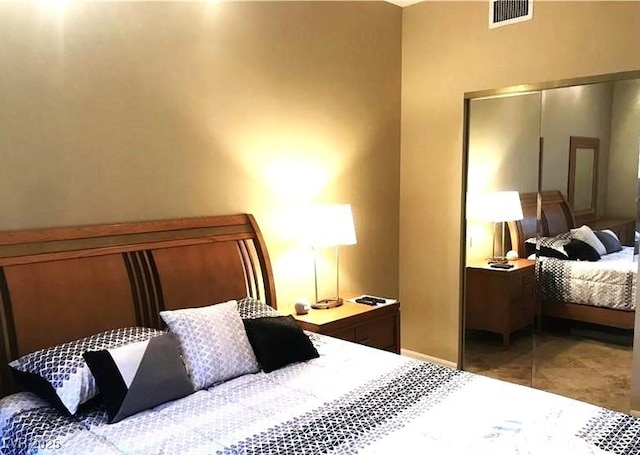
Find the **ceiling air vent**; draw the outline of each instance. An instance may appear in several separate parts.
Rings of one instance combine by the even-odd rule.
[[[489,0],[489,28],[494,28],[515,23],[532,19],[533,13],[533,0]]]

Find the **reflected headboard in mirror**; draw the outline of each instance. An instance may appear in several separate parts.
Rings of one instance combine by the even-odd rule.
[[[260,299],[272,307],[276,306],[275,288],[268,254],[260,230],[251,214],[239,214],[128,223],[0,232],[0,397],[16,390],[6,363],[24,354],[107,330],[135,326],[162,328],[159,311],[203,306],[248,296]]]
[[[566,200],[560,191],[552,190],[539,193],[520,193],[523,215],[523,220],[509,221],[509,229],[512,246],[518,253],[519,257],[526,257],[524,241],[537,235],[546,236],[554,236],[566,232],[575,227],[575,218]],[[541,201],[540,225],[538,229],[538,194]]]

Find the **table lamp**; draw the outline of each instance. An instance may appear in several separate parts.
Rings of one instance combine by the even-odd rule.
[[[310,304],[312,308],[325,309],[336,307],[343,304],[343,300],[340,296],[339,285],[339,246],[356,245],[356,236],[351,206],[347,204],[333,204],[331,205],[321,205],[312,207],[304,213],[307,218],[306,231],[303,235],[305,242],[315,250],[328,247],[335,247],[336,267],[336,295],[332,297],[318,300],[318,291],[317,254],[314,254],[314,269],[315,303]]]
[[[486,193],[479,198],[481,202],[477,210],[478,217],[485,221],[489,221],[493,223],[492,232],[492,238],[493,242],[492,247],[492,257],[488,259],[489,264],[502,264],[507,263],[507,259],[505,255],[505,223],[509,221],[514,221],[523,219],[523,213],[519,193],[516,191],[498,191],[494,192]],[[495,229],[497,223],[501,223],[501,247],[502,251],[500,256],[496,256],[495,245]]]

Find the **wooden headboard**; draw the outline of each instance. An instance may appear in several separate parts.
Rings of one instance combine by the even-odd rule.
[[[546,236],[554,236],[558,234],[566,232],[575,227],[575,220],[572,212],[566,200],[560,191],[555,190],[538,193],[522,193],[520,196],[524,218],[522,220],[509,222],[509,228],[512,246],[518,253],[520,257],[525,257],[524,241],[529,238],[536,237],[537,235]],[[537,213],[538,207],[538,196],[540,196],[541,204],[541,212],[539,218]]]
[[[132,223],[4,232],[0,232],[0,390],[1,397],[16,390],[6,363],[26,353],[114,328],[134,326],[162,327],[159,311],[206,305],[247,296],[255,297],[276,308],[275,288],[268,254],[260,230],[251,214],[232,215]]]

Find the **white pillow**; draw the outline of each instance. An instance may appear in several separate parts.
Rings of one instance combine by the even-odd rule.
[[[588,244],[596,250],[601,256],[607,254],[607,250],[603,243],[599,240],[590,227],[586,225],[584,225],[579,228],[571,229],[571,237],[574,239],[580,240]]]
[[[250,344],[235,300],[200,308],[194,308],[159,312],[162,318],[168,326],[171,332],[175,334],[180,342],[182,354],[195,390],[199,389],[246,374],[258,372],[260,368]]]

